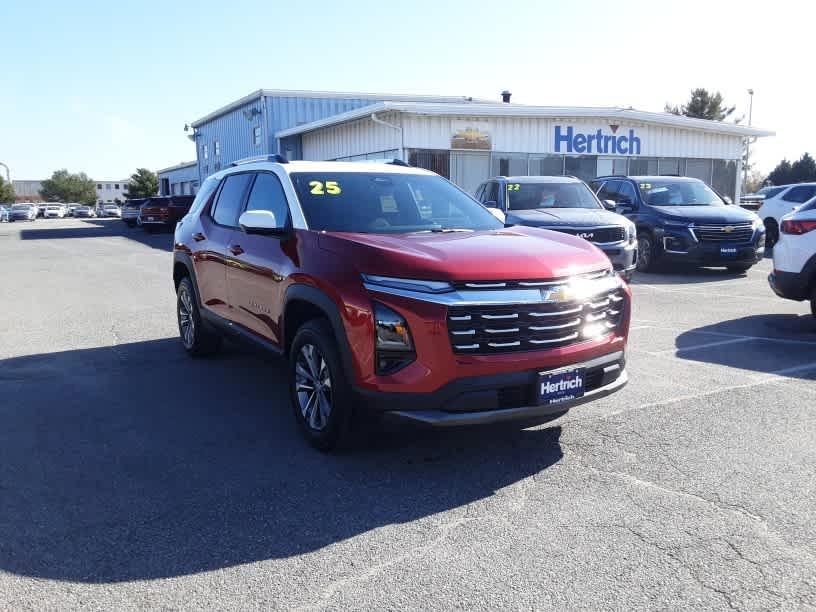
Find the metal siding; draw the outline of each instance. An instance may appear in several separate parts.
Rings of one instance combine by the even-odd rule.
[[[376,123],[370,119],[364,119],[335,126],[303,135],[303,160],[326,160],[391,150],[401,148],[401,139],[399,130]],[[395,114],[384,114],[379,118],[389,123],[396,124],[400,118]]]
[[[158,173],[158,177],[160,180],[165,178],[169,180],[171,184],[186,181],[191,181],[198,180],[198,170],[196,166],[191,166]]]

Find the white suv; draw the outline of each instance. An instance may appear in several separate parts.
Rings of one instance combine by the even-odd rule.
[[[43,215],[46,218],[64,218],[66,214],[66,207],[62,204],[50,204],[45,207]]]
[[[770,197],[766,197],[757,213],[764,223],[766,228],[766,247],[772,247],[779,238],[779,230],[782,217],[793,211],[816,196],[816,183],[801,183],[790,185],[784,185],[782,190]]]
[[[769,278],[769,283],[776,294],[784,298],[800,301],[809,299],[812,313],[816,317],[816,197],[796,211],[783,217],[780,227],[780,238],[773,252],[774,269]]]

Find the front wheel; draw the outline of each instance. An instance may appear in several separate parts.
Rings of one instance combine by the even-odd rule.
[[[289,359],[289,379],[290,395],[294,416],[302,433],[311,445],[322,451],[329,451],[346,444],[351,437],[352,408],[351,391],[344,375],[335,339],[330,326],[325,320],[316,319],[307,322],[299,329],[293,341]]]
[[[653,239],[649,236],[645,234],[639,234],[637,238],[638,244],[638,249],[636,267],[637,271],[644,272],[650,271],[654,267],[655,257],[655,245]]]
[[[771,218],[764,219],[765,230],[766,228],[765,244],[766,248],[772,248],[779,241],[779,227],[775,219]]]

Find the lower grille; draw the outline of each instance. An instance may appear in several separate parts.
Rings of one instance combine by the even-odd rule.
[[[624,241],[626,237],[626,231],[624,227],[614,226],[610,227],[584,228],[577,229],[573,228],[567,229],[563,229],[556,227],[549,228],[553,230],[582,237],[592,243],[611,243]]]
[[[697,239],[702,242],[750,242],[754,232],[753,227],[751,223],[739,223],[737,224],[697,225],[691,228]]]
[[[610,333],[621,323],[624,305],[623,291],[617,287],[613,291],[597,295],[587,302],[570,302],[558,304],[546,303],[491,306],[459,306],[450,308],[447,319],[450,342],[454,353],[463,354],[486,354],[538,350],[568,346]],[[594,326],[594,333],[588,337],[585,333],[587,326]]]

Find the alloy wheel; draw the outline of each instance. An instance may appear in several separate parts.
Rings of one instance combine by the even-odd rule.
[[[641,238],[638,241],[637,268],[640,270],[646,270],[649,266],[651,262],[652,252],[651,240]]]
[[[316,431],[323,431],[328,425],[332,410],[332,383],[328,364],[318,348],[313,344],[306,343],[302,346],[298,354],[295,369],[295,389],[301,414],[309,428]]]
[[[193,346],[195,339],[195,321],[193,315],[193,309],[191,297],[188,291],[182,289],[179,295],[178,314],[179,322],[179,326],[183,343],[185,347],[189,349]]]

